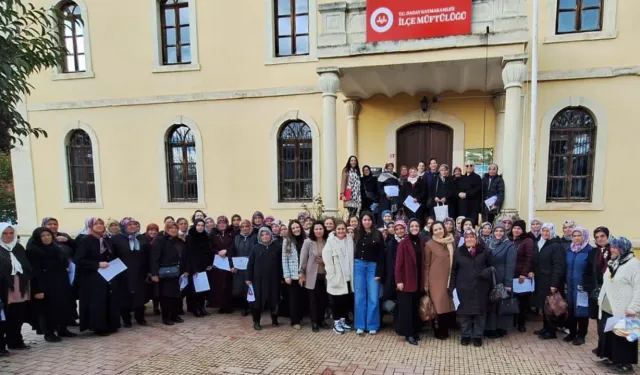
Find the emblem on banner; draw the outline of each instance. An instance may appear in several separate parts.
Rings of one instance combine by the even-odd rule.
[[[379,33],[383,33],[391,29],[394,22],[394,18],[393,14],[390,9],[384,7],[376,9],[371,15],[370,20],[370,25],[373,30]]]

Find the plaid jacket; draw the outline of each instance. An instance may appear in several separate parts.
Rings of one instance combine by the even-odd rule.
[[[299,261],[298,254],[295,244],[291,245],[290,253],[291,254],[287,255],[287,248],[289,245],[287,240],[283,240],[282,256],[283,278],[285,279],[289,278],[293,280],[298,280]]]

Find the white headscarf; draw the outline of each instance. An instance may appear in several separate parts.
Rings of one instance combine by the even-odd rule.
[[[0,246],[9,252],[11,261],[12,269],[11,275],[13,276],[19,273],[23,273],[22,265],[21,264],[12,252],[18,242],[17,235],[16,235],[11,243],[5,243],[0,238]],[[8,228],[16,229],[9,223],[4,222],[0,224],[0,235]]]
[[[553,223],[544,223],[541,228],[541,231],[545,228],[549,229],[550,233],[550,239],[555,238],[556,236],[555,227]],[[541,236],[539,241],[538,242],[538,251],[542,249],[547,240],[546,240]]]

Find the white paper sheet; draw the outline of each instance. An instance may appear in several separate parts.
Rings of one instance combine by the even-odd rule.
[[[222,257],[218,255],[215,255],[214,259],[213,266],[219,269],[228,271],[232,270],[230,268],[229,262],[227,257]]]
[[[386,195],[391,197],[395,197],[399,196],[399,186],[393,185],[389,186],[386,186],[384,187],[384,191]]]
[[[248,290],[247,297],[247,301],[250,302],[254,302],[255,300],[255,295],[254,290],[252,285],[249,285]]]
[[[0,310],[0,322],[2,322],[6,321],[6,317],[4,311],[5,310]]]
[[[486,205],[487,209],[491,209],[493,205],[497,202],[498,196],[494,196],[490,197],[484,201],[485,205]]]
[[[232,260],[234,267],[235,268],[239,270],[245,270],[247,269],[248,261],[248,257],[232,257]]]
[[[454,289],[453,294],[453,300],[456,311],[457,310],[460,304],[460,302],[457,293],[457,289]]]
[[[99,268],[98,273],[108,282],[112,280],[116,276],[127,269],[126,265],[118,258],[108,263],[110,264],[107,268]]]
[[[605,325],[604,332],[610,332],[614,328],[615,324],[624,319],[626,317],[622,316],[613,316],[609,318],[608,318]]]
[[[75,278],[76,266],[73,262],[69,262],[69,267],[68,265],[69,272],[68,270],[69,281],[72,286]]]
[[[420,203],[414,202],[414,197],[413,197],[409,195],[405,200],[403,204],[413,212],[416,213],[420,206]]]
[[[188,286],[189,282],[189,281],[188,277],[183,274],[184,275],[181,275],[179,279],[179,283],[180,291],[181,291]]]
[[[589,297],[588,293],[584,292],[578,292],[577,295],[577,299],[576,303],[578,307],[588,307],[589,305]]]
[[[526,278],[524,282],[521,284],[519,282],[519,278],[514,278],[512,282],[513,286],[512,285],[513,293],[517,294],[524,293],[529,293],[534,291],[534,287],[533,280],[528,278]]]
[[[197,293],[202,292],[209,291],[210,289],[207,273],[205,272],[195,273],[193,279],[195,292]]]

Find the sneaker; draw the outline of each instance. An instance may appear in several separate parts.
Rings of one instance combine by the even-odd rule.
[[[341,324],[343,329],[348,332],[352,330],[352,327],[348,324],[344,318],[341,319]]]
[[[364,335],[364,330],[360,329],[357,329],[356,334],[362,336],[360,335]]]
[[[376,335],[377,333],[377,331],[376,330],[373,330],[369,331],[369,334],[372,335]]]
[[[344,334],[345,332],[343,328],[342,323],[340,320],[335,320],[334,323],[333,331],[337,334]]]

